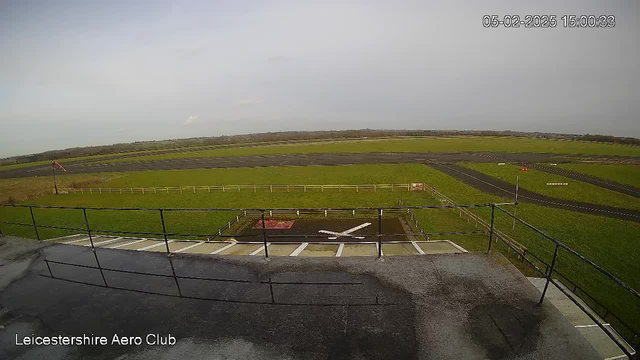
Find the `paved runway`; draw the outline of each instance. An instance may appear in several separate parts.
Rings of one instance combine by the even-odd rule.
[[[69,174],[78,173],[120,172],[154,170],[190,169],[284,166],[371,164],[384,163],[388,164],[403,163],[423,163],[427,161],[450,163],[463,161],[468,162],[493,162],[497,159],[505,159],[509,161],[538,163],[536,162],[570,162],[585,156],[573,155],[523,153],[485,153],[469,152],[441,153],[428,152],[424,153],[345,153],[244,156],[214,157],[130,162],[85,165],[81,163],[72,163],[64,164]],[[37,176],[49,176],[51,171],[50,166],[34,167],[0,171],[0,178],[9,178]],[[598,161],[637,161],[637,158],[593,156],[589,158]]]
[[[518,201],[568,210],[589,214],[602,216],[636,222],[640,222],[640,211],[572,201],[550,197],[519,188]],[[449,164],[428,164],[433,168],[453,177],[465,183],[475,187],[483,191],[505,197],[506,195],[509,200],[513,200],[515,196],[515,186],[507,182],[479,172],[460,166]]]

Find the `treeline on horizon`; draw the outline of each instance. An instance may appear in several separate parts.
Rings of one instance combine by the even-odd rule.
[[[363,129],[359,130],[323,131],[296,131],[261,133],[226,136],[205,137],[151,141],[145,141],[97,146],[79,147],[60,150],[53,150],[40,153],[0,159],[0,165],[32,162],[99,155],[104,155],[147,150],[156,150],[200,146],[230,145],[235,144],[264,142],[326,140],[356,138],[374,138],[408,136],[488,136],[578,140],[586,141],[632,145],[640,145],[640,139],[628,137],[619,137],[604,135],[579,135],[533,132],[474,130],[384,130]]]

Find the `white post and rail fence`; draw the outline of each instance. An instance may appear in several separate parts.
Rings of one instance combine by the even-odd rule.
[[[312,185],[259,185],[255,184],[239,185],[217,185],[175,186],[145,187],[107,188],[100,187],[98,188],[67,188],[59,189],[61,194],[132,194],[136,193],[145,194],[152,194],[176,192],[182,193],[240,192],[304,192],[317,191],[321,192],[328,191],[338,192],[347,191],[370,191],[374,192],[381,191],[424,191],[424,184],[420,183],[409,183],[405,184],[346,184],[334,185],[330,184]]]

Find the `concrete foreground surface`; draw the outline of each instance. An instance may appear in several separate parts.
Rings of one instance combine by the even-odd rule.
[[[9,359],[393,359],[600,359],[597,353],[564,316],[548,302],[536,307],[539,291],[501,255],[454,254],[390,257],[381,261],[364,257],[318,258],[263,258],[244,256],[217,257],[179,254],[169,258],[163,253],[136,252],[114,249],[97,249],[95,253],[103,270],[50,263],[52,278],[43,259],[95,267],[96,257],[90,248],[59,244],[43,247],[29,240],[6,237],[0,239],[0,254],[3,286],[0,296],[0,358]],[[110,343],[104,346],[17,346],[16,339],[33,336],[83,336],[105,336]],[[113,336],[141,337],[142,345],[112,344]],[[146,340],[163,341],[175,337],[175,345],[148,344]],[[24,265],[5,271],[6,267],[16,261]],[[122,274],[114,269],[130,271]]]

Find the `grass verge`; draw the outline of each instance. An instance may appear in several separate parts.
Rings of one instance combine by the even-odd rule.
[[[564,169],[574,171],[580,173],[584,173],[625,184],[631,185],[640,188],[640,166],[636,165],[604,164],[558,164],[557,166]]]

